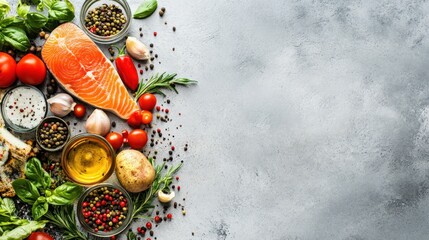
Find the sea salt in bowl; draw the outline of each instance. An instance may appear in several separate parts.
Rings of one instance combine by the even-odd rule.
[[[3,97],[1,104],[1,114],[7,127],[16,132],[23,133],[28,133],[34,131],[39,124],[46,117],[48,110],[48,105],[45,96],[38,88],[27,85],[20,85],[8,90]]]

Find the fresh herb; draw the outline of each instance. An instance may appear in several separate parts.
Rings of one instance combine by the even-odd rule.
[[[63,238],[66,240],[73,239],[77,239],[86,240],[90,239],[88,235],[85,235],[82,231],[78,229],[76,221],[76,217],[73,205],[65,205],[63,206],[53,206],[53,209],[45,214],[44,217],[48,219],[52,223],[63,230]]]
[[[132,216],[133,219],[144,218],[143,213],[150,209],[154,207],[152,203],[158,192],[159,191],[168,191],[168,187],[172,182],[174,174],[178,172],[182,165],[182,163],[174,167],[173,165],[170,169],[166,172],[164,176],[161,175],[161,172],[165,165],[165,163],[155,166],[155,179],[150,188],[143,192],[133,195],[132,196],[132,200],[134,204],[134,208]],[[152,165],[154,165],[154,161],[152,158],[148,158]]]
[[[127,234],[127,240],[137,240],[137,237],[135,233],[130,229]]]
[[[177,74],[168,74],[164,73],[160,75],[158,74],[153,75],[146,83],[140,82],[138,88],[136,92],[135,98],[137,101],[139,97],[145,93],[149,93],[158,94],[165,96],[165,94],[160,90],[164,88],[173,91],[178,92],[176,89],[176,85],[188,86],[189,85],[196,84],[197,82],[198,81],[188,79],[186,78],[175,78]]]
[[[143,19],[149,17],[156,9],[158,5],[157,0],[147,0],[140,4],[133,16],[136,19]]]
[[[12,199],[6,198],[0,198],[0,240],[5,240],[24,239],[29,236],[31,232],[35,231],[44,227],[47,221],[30,221],[26,219],[22,219],[16,216],[15,211],[16,213],[16,208],[14,203]]]
[[[43,29],[53,30],[59,23],[71,21],[74,19],[74,7],[69,0],[32,0],[28,2],[23,2],[19,0],[17,7],[17,16],[8,16],[10,9],[9,3],[5,0],[0,0],[0,50],[4,50],[8,46],[20,51],[27,51],[31,46],[29,38],[36,36],[37,32]],[[42,13],[34,12],[30,12],[30,4],[37,5],[38,11],[43,11],[45,7],[48,9],[48,16],[43,15]]]
[[[49,204],[54,205],[67,205],[71,204],[79,197],[83,190],[81,186],[70,182],[66,182],[53,190],[51,190],[51,178],[47,172],[42,167],[40,161],[36,158],[32,158],[26,163],[25,170],[25,174],[28,179],[18,179],[12,182],[12,185],[18,197],[26,203],[32,205],[32,215],[35,220],[37,220],[48,212]]]

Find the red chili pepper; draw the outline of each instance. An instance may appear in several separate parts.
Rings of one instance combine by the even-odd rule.
[[[121,49],[120,49],[115,46],[113,46],[119,50],[118,56],[115,60],[116,67],[120,77],[124,83],[127,87],[134,91],[137,90],[139,79],[136,67],[135,66],[132,59],[127,55],[125,55],[125,46]]]

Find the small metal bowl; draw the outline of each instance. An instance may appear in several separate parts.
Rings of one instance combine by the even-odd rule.
[[[132,221],[132,215],[134,206],[131,198],[128,192],[121,186],[109,183],[103,183],[92,187],[86,190],[81,196],[78,202],[77,207],[77,216],[82,228],[91,234],[100,237],[110,237],[119,234],[125,230]],[[85,220],[83,211],[85,208],[83,204],[90,193],[94,191],[104,187],[115,190],[115,189],[119,190],[127,201],[127,205],[126,206],[127,210],[127,214],[125,215],[125,219],[121,219],[122,225],[115,229],[109,231],[99,230],[96,231],[94,226],[90,226]],[[105,200],[107,204],[110,200]],[[99,207],[102,208],[102,206]]]
[[[71,133],[70,134],[70,129],[67,123],[62,119],[54,116],[50,116],[43,119],[41,123],[37,126],[36,131],[36,140],[39,145],[43,150],[51,152],[59,151],[59,150],[63,149],[70,137]],[[40,132],[46,122],[48,124],[52,122],[59,122],[63,123],[67,130],[67,134],[65,139],[63,143],[60,145],[50,148],[44,145],[41,141],[42,141],[40,137],[41,133],[42,132]]]
[[[101,44],[109,45],[118,42],[126,37],[129,30],[131,21],[132,19],[132,15],[130,7],[127,0],[86,0],[83,5],[80,12],[80,20],[81,26],[84,32],[95,42]],[[108,36],[101,36],[94,33],[87,29],[85,20],[89,12],[94,9],[104,4],[110,5],[112,4],[118,6],[119,10],[120,8],[126,19],[126,23],[120,32],[114,35]]]
[[[39,89],[33,86],[27,85],[19,85],[8,90],[5,94],[2,99],[1,106],[1,113],[6,126],[16,132],[21,133],[28,133],[32,132],[36,129],[38,124],[46,117],[48,110],[48,104],[44,95]],[[35,116],[35,109],[38,109],[44,113],[39,116]],[[36,100],[30,96],[32,95],[40,97],[41,102],[33,102]],[[22,105],[18,104],[22,101]],[[28,111],[33,111],[32,113]],[[28,122],[24,121],[28,120]]]
[[[78,184],[85,186],[89,186],[104,182],[113,174],[115,167],[115,161],[116,153],[108,141],[103,137],[99,135],[84,133],[75,136],[71,138],[63,149],[61,156],[61,161],[62,169],[69,179]]]

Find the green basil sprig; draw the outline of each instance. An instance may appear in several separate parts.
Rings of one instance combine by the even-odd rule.
[[[66,182],[53,190],[51,190],[51,177],[42,167],[40,161],[36,158],[31,158],[27,163],[25,167],[25,174],[28,179],[18,179],[12,182],[12,185],[18,197],[23,201],[33,206],[32,207],[32,217],[36,220],[46,214],[49,208],[49,204],[54,205],[68,205],[73,203],[81,194],[84,189],[80,186],[70,182]],[[39,189],[43,193],[39,194]]]
[[[133,18],[138,19],[143,19],[148,17],[153,14],[153,13],[157,8],[158,5],[157,0],[147,0],[140,4],[136,11],[133,15]]]

